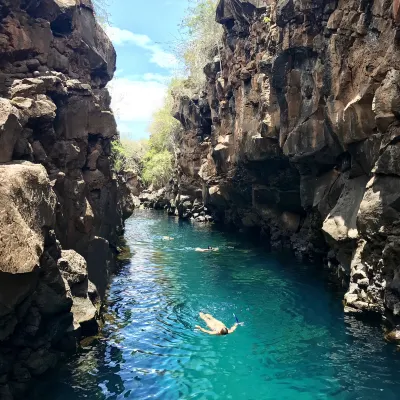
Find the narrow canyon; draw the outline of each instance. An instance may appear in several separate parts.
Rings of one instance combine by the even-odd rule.
[[[389,325],[388,340],[400,339],[400,0],[219,0],[215,18],[224,30],[222,43],[217,43],[212,61],[205,65],[206,87],[194,95],[174,94],[173,116],[183,127],[176,143],[174,170],[168,185],[160,190],[144,189],[135,174],[115,171],[111,144],[119,137],[107,87],[116,69],[116,51],[96,17],[92,0],[0,0],[0,400],[23,399],[33,382],[77,350],[80,340],[99,333],[101,308],[115,266],[125,222],[140,203],[148,208],[164,209],[169,215],[199,223],[225,224],[235,231],[256,233],[265,248],[274,253],[291,252],[300,262],[313,263],[327,269],[346,290],[343,302],[344,312],[362,317],[378,316]]]

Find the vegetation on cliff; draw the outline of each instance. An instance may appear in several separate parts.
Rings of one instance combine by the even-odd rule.
[[[111,158],[113,165],[113,170],[119,173],[123,171],[131,170],[140,175],[143,170],[143,158],[146,153],[148,148],[148,144],[147,140],[140,140],[136,141],[128,139],[120,139],[112,142],[112,147]]]
[[[169,90],[165,99],[163,107],[154,113],[152,121],[149,128],[150,138],[148,142],[148,151],[144,154],[143,161],[143,170],[142,177],[145,183],[149,185],[152,184],[157,188],[165,185],[171,177],[173,171],[174,149],[175,140],[181,129],[179,122],[174,119],[171,114],[173,103],[173,99],[171,90]]]
[[[154,113],[149,128],[150,138],[147,142],[143,141],[135,143],[129,140],[124,140],[114,143],[113,148],[115,166],[117,170],[127,168],[137,170],[147,185],[152,185],[156,188],[164,186],[172,176],[175,150],[175,144],[181,129],[180,123],[171,116],[174,103],[174,96],[186,95],[191,97],[205,88],[206,78],[203,70],[207,63],[217,56],[222,39],[222,27],[215,20],[217,0],[197,0],[189,7],[181,25],[181,39],[174,44],[174,51],[181,63],[182,68],[177,77],[173,78],[169,84],[164,103],[162,107]]]
[[[221,25],[216,22],[215,18],[218,1],[214,0],[197,0],[194,5],[188,8],[187,13],[181,24],[182,36],[184,39],[176,44],[176,52],[184,67],[184,71],[183,75],[188,78],[180,81],[180,85],[175,84],[174,91],[180,91],[184,94],[192,95],[205,87],[206,77],[204,73],[204,68],[209,61],[219,54],[219,50],[222,44],[222,38],[223,30]]]

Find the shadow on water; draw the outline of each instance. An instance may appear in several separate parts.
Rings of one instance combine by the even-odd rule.
[[[127,224],[125,237],[127,248],[122,252],[123,264],[112,281],[107,300],[103,337],[87,342],[86,346],[66,364],[45,377],[35,389],[33,400],[178,399],[338,399],[343,400],[364,399],[398,399],[400,391],[400,360],[395,348],[384,343],[380,323],[368,324],[344,314],[341,302],[344,293],[327,280],[321,267],[300,264],[287,255],[273,256],[254,244],[248,235],[182,222],[152,211],[137,211]],[[202,322],[198,319],[198,311],[208,311],[229,325],[234,323],[234,312],[246,325],[227,337],[214,337],[195,332],[193,326]],[[208,246],[219,247],[218,253],[197,253],[193,249]],[[163,236],[172,236],[174,241],[164,241]]]

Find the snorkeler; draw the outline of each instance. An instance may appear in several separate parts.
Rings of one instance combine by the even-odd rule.
[[[227,335],[233,333],[241,323],[236,322],[233,326],[229,329],[220,321],[216,319],[211,315],[200,312],[199,315],[204,321],[211,330],[211,331],[207,330],[203,328],[198,325],[195,326],[195,328],[201,331],[210,335]]]
[[[175,239],[172,237],[167,236],[163,236],[163,238],[162,239],[166,241],[171,241]]]
[[[208,248],[206,249],[200,248],[196,248],[195,251],[198,252],[210,252],[215,251],[213,252],[219,251],[219,248],[215,248],[208,246]]]

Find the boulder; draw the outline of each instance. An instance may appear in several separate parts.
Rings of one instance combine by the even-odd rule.
[[[88,292],[88,276],[86,260],[79,254],[73,250],[63,250],[61,256],[62,257],[58,261],[58,268],[60,269],[63,276],[67,281],[71,289],[71,292],[74,297],[86,297]]]
[[[365,194],[361,203],[357,218],[357,223],[358,229],[364,237],[373,240],[378,239],[377,234],[389,234],[392,228],[393,222],[400,218],[400,177],[396,176],[376,175],[368,182]]]
[[[50,285],[40,282],[35,293],[34,299],[35,303],[41,314],[48,318],[54,315],[71,311],[72,303],[72,298],[69,286],[65,279],[61,279],[57,286],[55,285]]]
[[[53,226],[55,219],[54,211],[56,203],[55,195],[51,188],[45,167],[27,162],[15,162],[10,164],[0,165],[0,224],[1,228],[0,265],[0,271],[14,274],[29,273],[39,266],[44,247],[44,229]]]
[[[381,132],[385,132],[391,123],[395,121],[396,117],[400,111],[400,90],[397,83],[400,81],[400,71],[392,69],[387,74],[380,87],[376,90],[373,102],[373,106],[372,108],[376,116],[377,126]]]
[[[368,180],[367,176],[362,176],[347,181],[340,197],[337,203],[328,216],[323,225],[323,230],[328,237],[336,242],[344,241],[350,239],[357,239],[358,234],[356,221],[361,202],[363,198]]]
[[[211,187],[208,190],[208,203],[211,205],[218,207],[222,207],[226,206],[227,203],[225,197],[224,197],[222,192],[220,186],[216,185]]]
[[[74,324],[75,326],[79,325],[83,336],[91,336],[95,335],[98,331],[97,314],[97,310],[94,306],[89,298],[76,297],[73,299],[73,303],[71,311],[74,317]]]
[[[12,99],[17,98],[17,102],[20,102],[19,98],[31,98],[38,95],[42,95],[46,93],[47,86],[44,80],[40,78],[27,78],[20,80],[15,80],[10,90],[10,96]]]
[[[12,103],[15,107],[20,109],[21,115],[27,120],[32,120],[43,119],[52,121],[57,116],[55,112],[57,108],[51,99],[45,95],[37,95],[35,99],[26,98],[22,97],[17,97],[13,98]]]
[[[400,143],[399,142],[388,145],[379,158],[376,165],[375,169],[375,173],[380,174],[391,175],[395,175],[400,176],[400,166],[398,161],[400,158]]]
[[[6,99],[0,98],[0,163],[8,162],[12,160],[13,151],[22,130],[21,123],[20,125],[18,110],[14,107],[10,101]]]
[[[385,334],[385,338],[388,342],[400,344],[400,330],[397,326],[396,329],[392,330]]]

